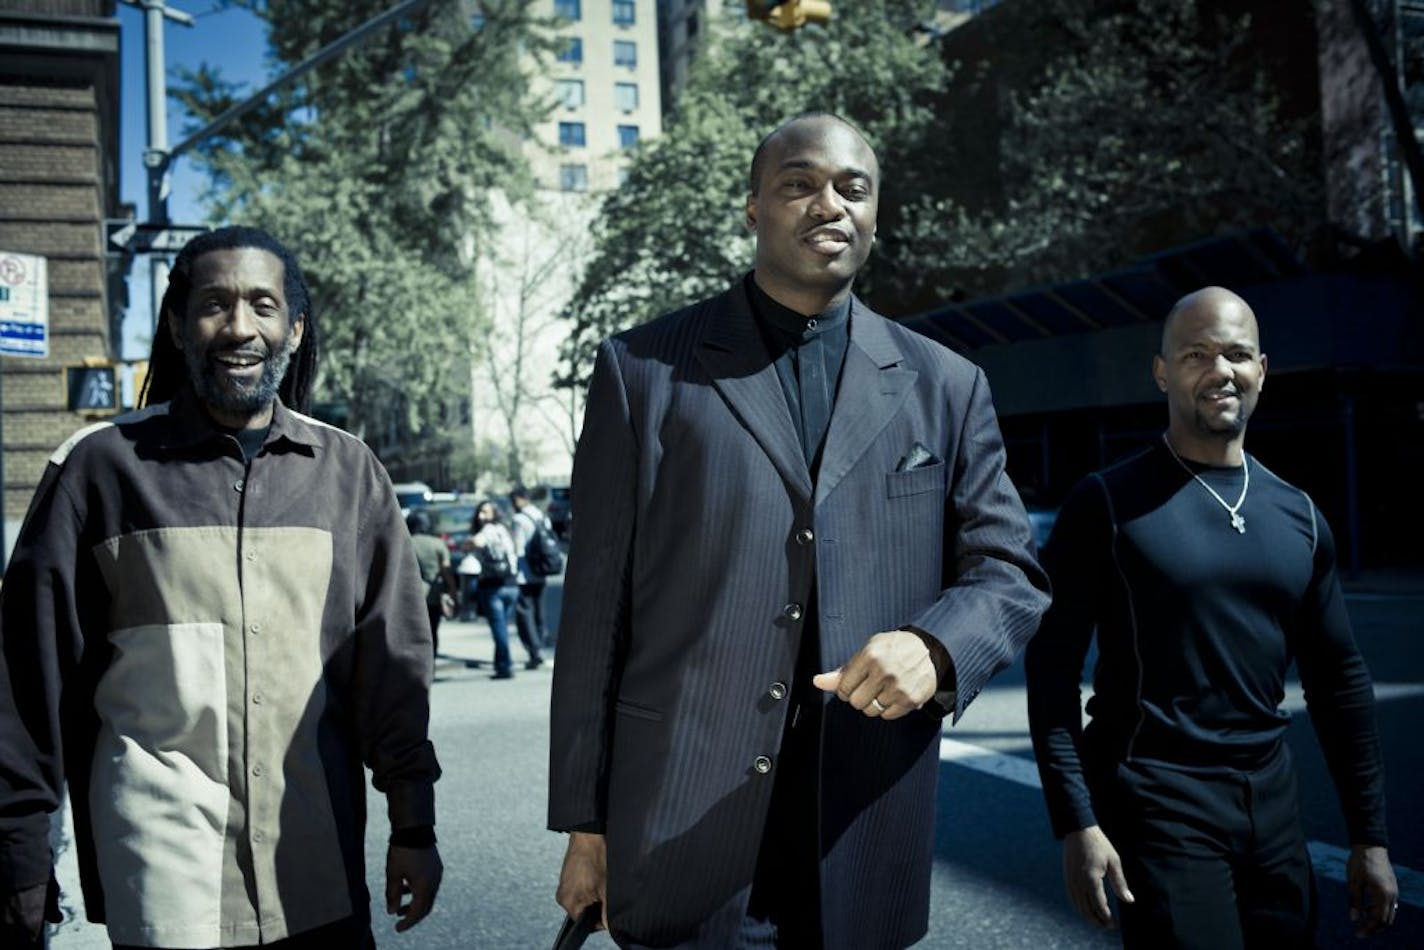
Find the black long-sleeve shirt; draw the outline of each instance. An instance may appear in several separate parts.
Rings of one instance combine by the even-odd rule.
[[[1288,666],[1295,660],[1313,723],[1339,792],[1352,844],[1386,844],[1382,762],[1374,720],[1371,680],[1352,634],[1335,568],[1334,542],[1327,525],[1305,493],[1278,478],[1249,456],[1251,484],[1241,509],[1247,530],[1234,531],[1227,510],[1159,443],[1080,483],[1065,503],[1041,558],[1054,589],[1054,600],[1026,654],[1031,731],[1053,829],[1058,837],[1096,823],[1082,768],[1138,758],[1198,769],[1250,769],[1282,741],[1290,717],[1281,709]],[[1186,463],[1230,503],[1242,491],[1243,468],[1207,468]],[[1079,683],[1085,656],[1096,629],[1098,655],[1087,729],[1081,728]]]

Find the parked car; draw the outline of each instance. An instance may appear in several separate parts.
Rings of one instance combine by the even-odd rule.
[[[428,484],[421,482],[394,483],[394,487],[401,509],[403,518],[413,509],[428,506],[432,500],[434,493]]]
[[[470,526],[479,502],[473,501],[460,501],[456,502],[435,502],[425,507],[432,518],[434,530],[445,542],[451,553],[453,559],[457,561],[462,554],[462,543],[471,535]]]

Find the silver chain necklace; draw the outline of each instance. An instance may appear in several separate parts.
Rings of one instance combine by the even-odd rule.
[[[1224,498],[1194,471],[1178,456],[1164,432],[1162,436],[1163,443],[1177,463],[1221,505],[1230,514],[1230,524],[1240,535],[1246,532],[1246,521],[1239,511],[1246,497],[1249,486],[1249,461],[1243,453],[1243,486],[1235,505],[1228,504]]]

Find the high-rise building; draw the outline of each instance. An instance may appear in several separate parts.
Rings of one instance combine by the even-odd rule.
[[[746,5],[744,0],[657,0],[658,34],[661,57],[661,87],[662,107],[665,114],[673,112],[687,77],[689,67],[712,33],[730,23],[746,20]]]
[[[573,192],[598,192],[616,188],[627,150],[646,138],[656,137],[662,130],[662,109],[659,94],[658,23],[653,0],[540,0],[539,5],[561,21],[555,32],[563,45],[551,69],[535,89],[553,95],[557,105],[536,133],[539,141],[528,150],[540,185],[546,189]]]
[[[634,147],[661,134],[663,113],[659,84],[658,18],[654,0],[537,0],[536,12],[558,18],[554,33],[560,44],[557,56],[534,82],[532,95],[553,99],[555,106],[524,149],[539,189],[532,207],[514,208],[497,197],[498,237],[479,255],[477,279],[488,329],[471,362],[470,435],[496,489],[506,481],[566,483],[570,472],[574,442],[582,420],[582,393],[553,386],[561,345],[569,330],[560,314],[572,298],[592,250],[591,232],[602,194],[618,187]]]

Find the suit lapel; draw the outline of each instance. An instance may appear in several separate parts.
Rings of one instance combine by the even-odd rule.
[[[695,355],[709,374],[715,387],[756,440],[791,489],[805,501],[811,498],[811,482],[804,456],[775,367],[758,330],[743,285],[739,282],[714,305]]]
[[[882,319],[853,297],[850,330],[850,344],[847,349],[842,375],[816,481],[815,501],[818,505],[854,466],[899,409],[919,373],[899,366],[904,358]]]

